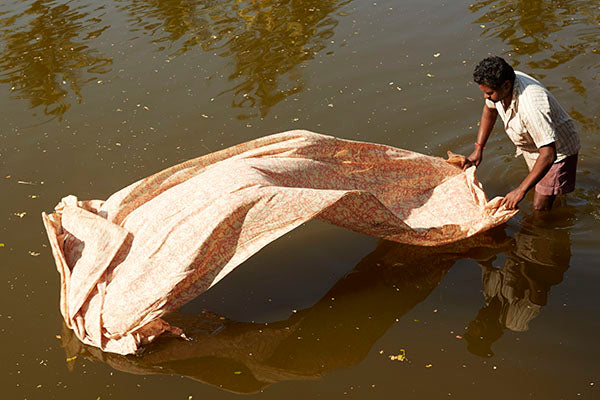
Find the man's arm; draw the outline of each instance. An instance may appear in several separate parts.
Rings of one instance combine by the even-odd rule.
[[[518,187],[506,195],[499,205],[505,205],[509,209],[514,209],[523,198],[527,192],[539,182],[546,174],[556,159],[556,149],[554,142],[539,148],[539,155],[532,169],[526,177]]]
[[[471,155],[467,157],[463,170],[473,165],[477,166],[481,163],[483,154],[483,149],[490,135],[496,121],[499,112],[495,109],[490,108],[484,105],[480,122],[480,124],[477,136],[475,148]]]

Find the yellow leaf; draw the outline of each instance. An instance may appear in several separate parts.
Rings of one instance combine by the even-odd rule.
[[[70,357],[66,358],[66,362],[70,362],[76,359],[78,357],[76,356],[72,356],[74,357]]]
[[[435,53],[433,56],[436,58],[440,56],[440,53]]]

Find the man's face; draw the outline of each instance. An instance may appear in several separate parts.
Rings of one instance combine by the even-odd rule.
[[[507,97],[510,93],[510,81],[506,80],[499,88],[495,89],[483,84],[478,85],[480,89],[484,94],[484,98],[490,100],[495,103],[502,100]]]

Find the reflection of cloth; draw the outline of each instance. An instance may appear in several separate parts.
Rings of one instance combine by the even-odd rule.
[[[486,99],[486,106],[490,108],[496,108],[504,124],[505,129],[509,137],[517,147],[517,156],[522,152],[530,170],[539,154],[538,148],[552,143],[556,144],[557,162],[562,160],[568,156],[576,154],[580,147],[579,137],[576,131],[573,121],[551,93],[539,82],[533,78],[519,71],[515,71],[516,76],[514,84],[512,101],[507,110],[501,102],[495,103]]]
[[[62,281],[61,310],[67,323],[84,342],[112,352],[128,354],[167,329],[178,332],[158,317],[177,308],[215,284],[238,265],[272,241],[315,216],[347,228],[396,241],[424,245],[448,243],[470,236],[504,222],[517,212],[497,207],[499,198],[489,203],[471,168],[465,172],[441,159],[380,145],[342,140],[305,131],[291,131],[262,138],[174,166],[133,184],[112,195],[106,202],[98,201],[78,202],[72,195],[62,200],[53,214],[43,216]]]
[[[436,247],[415,246],[380,240],[375,250],[360,261],[353,271],[342,278],[314,305],[291,314],[286,320],[263,323],[237,322],[204,310],[193,315],[174,312],[167,317],[169,322],[182,328],[194,339],[189,341],[166,338],[139,356],[131,357],[105,353],[97,348],[82,345],[70,329],[63,327],[61,342],[66,351],[68,360],[78,356],[90,357],[107,363],[115,369],[136,374],[178,374],[217,386],[221,389],[242,393],[254,393],[271,384],[286,380],[313,379],[329,371],[358,364],[367,356],[376,342],[401,318],[431,294],[457,259],[468,257],[487,258],[499,252],[507,243],[503,231],[495,230],[458,242]],[[74,367],[75,362],[69,362],[68,366]]]

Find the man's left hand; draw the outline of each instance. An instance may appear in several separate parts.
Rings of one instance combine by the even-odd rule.
[[[506,208],[510,209],[514,209],[517,208],[518,203],[523,199],[526,193],[519,188],[517,188],[507,194],[501,202],[500,205],[506,205]]]

